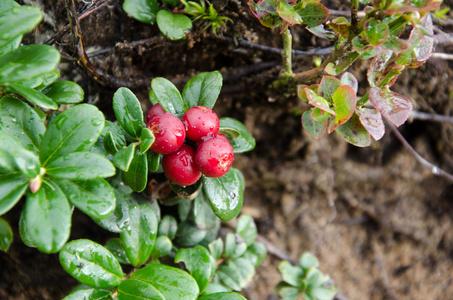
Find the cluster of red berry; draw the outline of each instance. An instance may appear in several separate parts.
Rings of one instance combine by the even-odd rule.
[[[168,179],[174,183],[182,186],[186,186],[194,184],[203,175],[216,178],[222,176],[228,172],[234,160],[233,149],[228,140],[223,134],[219,133],[219,120],[215,112],[210,108],[203,106],[198,106],[188,109],[182,118],[182,120],[169,112],[165,112],[159,103],[152,106],[146,117],[147,126],[154,134],[155,140],[150,149],[154,152],[163,155],[162,166],[165,174]]]

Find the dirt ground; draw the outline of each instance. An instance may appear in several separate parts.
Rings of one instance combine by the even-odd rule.
[[[303,251],[311,251],[319,257],[321,270],[331,276],[339,291],[338,299],[453,299],[453,185],[417,162],[388,129],[383,139],[364,149],[349,145],[334,133],[317,140],[302,130],[300,115],[309,107],[297,99],[293,89],[273,89],[271,85],[280,72],[280,58],[278,54],[242,45],[241,39],[272,47],[281,47],[281,38],[278,31],[265,28],[250,14],[245,0],[213,1],[219,11],[235,21],[217,38],[208,31],[201,33],[198,25],[183,41],[171,41],[158,35],[157,27],[139,23],[127,17],[121,9],[120,1],[78,1],[78,13],[90,7],[100,6],[97,10],[80,20],[81,32],[86,49],[95,68],[108,75],[98,80],[74,63],[74,50],[69,32],[56,36],[54,45],[62,51],[61,71],[64,78],[78,82],[85,90],[88,102],[95,104],[108,116],[112,116],[111,101],[113,93],[124,82],[141,98],[144,111],[150,106],[147,96],[151,78],[165,76],[181,88],[189,78],[199,72],[218,70],[224,75],[224,85],[215,109],[219,115],[233,117],[243,122],[258,142],[254,151],[236,156],[234,166],[244,173],[246,180],[244,212],[255,217],[260,235],[275,247],[296,261]],[[60,267],[57,255],[46,255],[23,245],[17,231],[17,223],[21,209],[20,205],[5,216],[14,228],[15,240],[8,254],[0,253],[0,299],[61,299],[77,283]],[[393,90],[412,99],[416,110],[452,116],[453,96],[452,62],[433,58],[420,68],[403,72]],[[399,129],[417,151],[429,161],[453,173],[453,124],[411,120]],[[68,24],[63,0],[40,1],[23,1],[41,7],[46,14],[43,22],[36,31],[26,37],[28,42],[46,42]],[[258,270],[254,282],[242,293],[249,299],[276,299],[274,288],[280,278],[277,268],[280,258],[270,253]],[[102,243],[111,236],[82,214],[75,211],[71,238],[90,238]],[[302,27],[293,29],[294,49],[305,50],[331,46],[328,42],[313,37]],[[366,69],[369,62],[357,62],[351,71],[360,81],[359,95],[367,91]],[[294,58],[295,72],[314,67],[313,56]],[[347,10],[347,2],[320,2],[332,9]],[[437,52],[453,53],[453,44],[443,43],[436,47]],[[438,28],[451,34],[452,25]],[[451,7],[451,0],[443,4]]]

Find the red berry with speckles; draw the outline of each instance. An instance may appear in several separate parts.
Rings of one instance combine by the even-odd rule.
[[[201,177],[201,173],[196,167],[194,162],[194,158],[195,152],[193,148],[187,145],[182,145],[180,149],[174,153],[168,155],[164,155],[162,162],[162,167],[167,178],[174,183],[182,186],[186,186],[194,184]]]
[[[185,129],[184,125],[180,119],[170,113],[165,113],[160,115],[159,115],[152,118],[147,125],[147,126],[153,133],[155,137],[155,141],[150,148],[153,152],[164,155],[172,153],[177,151],[183,144],[186,137]]]
[[[215,136],[219,130],[219,120],[217,114],[211,109],[207,107],[203,106],[195,106],[186,111],[182,119],[186,127],[186,132],[187,138],[193,141],[197,142],[201,142],[204,137]]]
[[[232,164],[234,159],[233,148],[225,137],[216,136],[216,137],[211,138],[204,141],[199,145],[195,154],[195,164],[198,169],[206,176],[210,177],[217,178],[222,176],[228,172]]]
[[[165,113],[165,111],[162,107],[160,103],[156,103],[158,104],[153,105],[149,110],[145,118],[146,123],[150,123],[148,122],[154,117]]]

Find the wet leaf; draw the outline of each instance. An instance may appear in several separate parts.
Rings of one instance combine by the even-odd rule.
[[[189,107],[200,106],[204,106],[208,107],[212,109],[220,93],[221,88],[223,79],[221,73],[217,71],[212,72],[203,72],[196,75],[189,80],[184,87],[182,93],[182,97],[184,101]]]
[[[145,127],[143,116],[143,112],[141,108],[140,103],[136,96],[128,89],[123,87],[118,89],[115,93],[113,97],[113,109],[118,122],[121,126],[126,132],[128,134],[135,139],[139,139],[142,128]]]
[[[126,147],[126,140],[124,135],[120,127],[115,123],[106,120],[105,122],[105,126],[102,132],[101,136],[103,136],[103,144],[105,149],[112,155],[117,154],[115,153],[119,151],[118,150]]]
[[[40,10],[31,6],[24,5],[20,6],[10,7],[4,6],[0,11],[0,32],[2,33],[0,36],[0,47],[4,46],[18,37],[30,31],[40,23],[42,19],[42,15]]]
[[[0,218],[0,251],[7,252],[13,240],[13,233],[11,228],[8,222],[2,218]]]
[[[387,88],[381,88],[375,87],[370,89],[369,95],[370,101],[373,106],[386,118],[392,123],[397,126],[402,125],[409,117],[413,107],[411,100],[401,95],[391,91]]]
[[[159,4],[157,0],[125,0],[123,4],[123,10],[129,15],[133,18],[144,23],[154,24],[156,19],[156,15],[159,10]]]
[[[177,231],[178,225],[175,217],[174,217],[170,215],[165,215],[162,219],[159,224],[158,233],[159,236],[165,236],[169,237],[169,239],[173,240],[175,236]]]
[[[15,82],[10,82],[6,85],[13,91],[18,94],[19,94],[25,98],[32,103],[40,107],[47,109],[55,110],[59,107],[58,106],[52,99],[40,92],[30,87],[28,87],[19,83]]]
[[[173,245],[172,244],[171,240],[166,236],[159,236],[157,238],[153,248],[153,250],[151,254],[151,257],[156,258],[160,258],[169,254],[172,250]]]
[[[368,132],[365,128],[361,123],[359,118],[356,114],[352,114],[354,115],[345,123],[336,127],[335,131],[341,136],[348,142],[356,146],[361,147],[366,147],[370,145],[370,136]]]
[[[385,132],[385,126],[380,113],[374,108],[363,107],[356,109],[356,113],[359,117],[362,124],[375,140],[381,139]]]
[[[219,132],[225,134],[228,139],[229,139],[230,143],[233,148],[233,153],[241,153],[253,150],[256,144],[256,142],[252,135],[248,132],[247,128],[239,121],[232,118],[224,117],[220,119],[220,127]],[[237,134],[232,135],[228,133],[232,131]]]
[[[355,110],[357,100],[356,97],[356,93],[352,87],[348,85],[341,85],[335,92],[333,96],[333,101],[335,108],[336,115],[335,119],[335,123],[338,125],[344,124],[351,117]]]
[[[378,46],[384,43],[388,38],[390,33],[388,24],[382,23],[378,23],[374,18],[370,18],[364,25],[364,30],[365,36],[369,43],[374,46]]]
[[[59,255],[60,262],[63,267],[69,274],[80,282],[89,286],[97,288],[103,288],[114,287],[120,284],[123,274],[120,264],[108,250],[102,246],[92,241],[84,239],[80,239],[69,242],[65,245]]]
[[[148,162],[146,152],[145,154],[139,153],[141,152],[136,151],[133,159],[127,172],[122,173],[124,182],[126,184],[133,190],[137,192],[140,192],[144,190],[147,184],[148,174]]]
[[[140,279],[131,278],[124,281],[119,284],[118,289],[118,300],[137,300],[139,299],[144,300],[150,299],[148,300],[164,300],[166,299],[161,292],[158,291],[152,284],[153,283],[146,282]]]
[[[32,243],[41,251],[45,253],[55,253],[59,251],[69,238],[71,223],[71,208],[68,201],[63,193],[55,183],[49,182],[52,186],[45,184],[35,193],[28,194],[24,209],[24,222],[25,230]]]
[[[200,243],[206,236],[207,230],[205,229],[198,228],[194,222],[190,220],[186,220],[180,223],[179,222],[177,233],[176,231],[175,244],[181,247],[192,247]]]
[[[191,19],[187,16],[182,14],[174,14],[166,10],[160,10],[157,14],[156,18],[158,27],[163,34],[167,37],[172,40],[178,40],[183,38],[192,27],[192,23]]]
[[[308,27],[312,28],[322,24],[322,23],[326,22],[329,16],[329,12],[327,8],[321,4],[316,2],[314,3],[307,3],[303,8],[297,9],[297,13],[299,14],[302,19],[303,23],[307,24],[309,26]]]
[[[311,113],[310,111],[307,111],[303,114],[302,119],[302,124],[305,130],[311,135],[317,139],[321,138],[326,131],[327,125],[326,121],[322,122],[316,121],[316,120],[312,118]]]
[[[140,151],[141,153],[145,153],[155,141],[155,137],[151,130],[147,128],[142,128],[141,134],[140,136],[141,142],[140,147]]]
[[[131,143],[129,146],[116,152],[113,157],[113,162],[115,166],[123,171],[128,171],[131,165],[132,161],[134,157],[135,149],[135,143]]]
[[[119,238],[113,238],[108,240],[105,246],[106,249],[111,252],[118,262],[122,264],[130,264],[130,262],[123,247],[121,243],[121,239]]]
[[[183,98],[174,84],[168,80],[164,78],[159,77],[155,78],[151,81],[151,90],[150,94],[152,94],[151,100],[153,105],[157,103],[160,103],[164,110],[174,115],[183,115],[185,111],[189,109],[188,104],[184,103]]]
[[[205,295],[199,298],[199,300],[247,300],[243,296],[237,293],[233,292],[217,292],[219,293],[214,293]]]
[[[60,81],[52,83],[41,92],[58,104],[75,104],[83,101],[84,97],[84,92],[82,88],[76,83],[71,81]]]

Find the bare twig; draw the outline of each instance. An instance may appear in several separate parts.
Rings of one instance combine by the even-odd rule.
[[[436,114],[429,113],[416,111],[412,111],[409,118],[414,119],[428,121],[438,122],[443,123],[453,123],[453,116],[448,116]]]
[[[453,60],[453,54],[442,53],[434,52],[436,53],[432,53],[431,58],[439,58],[445,60]]]
[[[448,180],[448,181],[453,182],[453,175],[436,166],[428,161],[419,154],[407,141],[394,125],[389,122],[385,122],[390,128],[406,149],[414,156],[416,160],[424,166],[431,169],[432,173],[435,175],[443,177]]]

